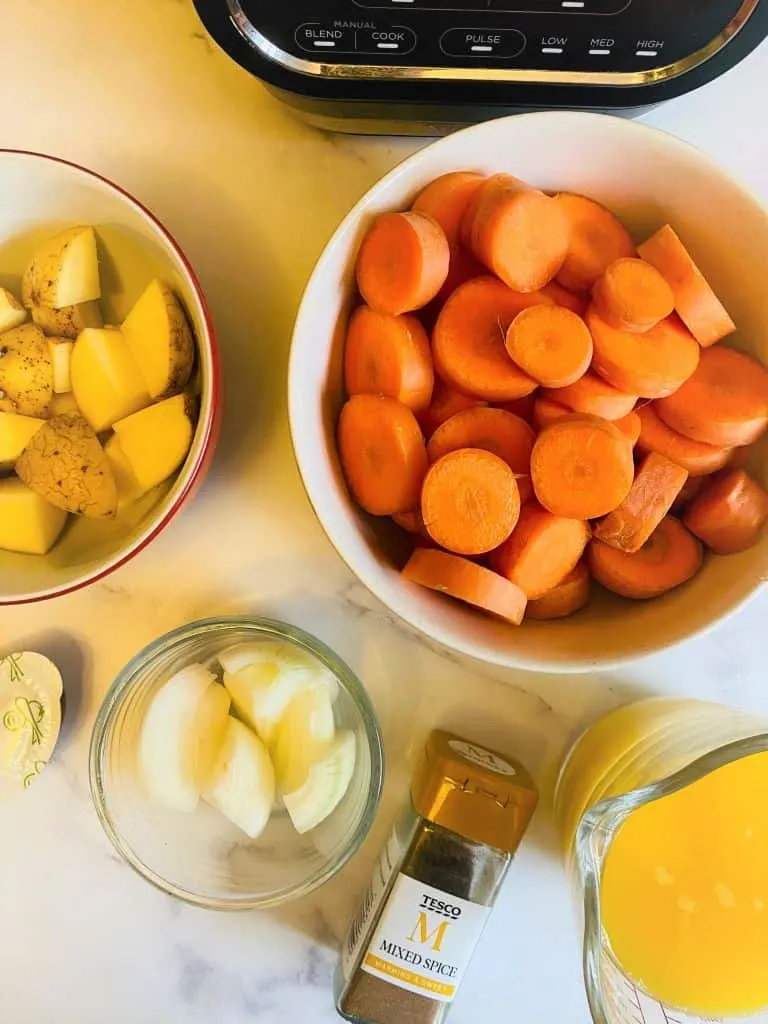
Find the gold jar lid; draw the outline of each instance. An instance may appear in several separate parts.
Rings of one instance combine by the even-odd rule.
[[[456,735],[437,729],[428,737],[424,754],[416,770],[412,784],[412,799],[416,812],[426,819],[465,838],[514,854],[522,840],[538,802],[538,790],[527,769],[516,760]]]

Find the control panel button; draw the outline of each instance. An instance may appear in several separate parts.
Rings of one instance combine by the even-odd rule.
[[[341,28],[331,24],[324,24],[316,22],[302,24],[298,27],[295,34],[296,42],[302,50],[314,52],[353,52],[355,48],[355,29]]]
[[[417,40],[415,33],[409,28],[401,26],[393,26],[386,28],[366,28],[357,30],[357,51],[362,53],[395,54],[402,54],[410,52],[415,48]]]
[[[514,29],[491,29],[453,28],[443,33],[440,40],[440,47],[446,55],[458,57],[489,58],[512,58],[522,53],[526,45],[526,37],[520,32]]]

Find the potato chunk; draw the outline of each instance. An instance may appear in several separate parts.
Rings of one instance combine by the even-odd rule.
[[[0,412],[0,471],[12,469],[25,448],[36,432],[41,428],[45,421],[37,418],[21,416],[13,413]]]
[[[153,399],[163,398],[183,390],[190,379],[195,353],[193,335],[181,305],[172,290],[164,283],[155,278],[144,291],[128,315],[122,328],[126,341],[143,376],[150,395]]]
[[[91,226],[78,226],[66,230],[47,240],[35,253],[22,278],[22,299],[25,306],[43,306],[55,309],[99,299],[101,292],[95,232]]]
[[[78,338],[72,353],[70,367],[72,390],[80,410],[96,432],[100,433],[112,426],[115,421],[124,418],[148,405],[150,401],[143,379],[120,331],[115,329],[85,329]]]
[[[62,531],[67,519],[66,512],[48,503],[15,476],[0,481],[0,548],[21,553],[44,555],[52,548]]]
[[[65,338],[74,341],[85,328],[102,328],[103,322],[99,302],[95,300],[75,305],[70,305],[57,309],[40,306],[33,306],[30,311],[33,322],[40,327],[47,336]]]
[[[10,291],[4,288],[0,288],[0,332],[4,332],[19,326],[26,320],[27,312]]]
[[[47,414],[53,395],[53,367],[47,339],[38,327],[31,323],[19,326],[0,335],[0,411],[13,412],[24,416],[43,417]]]
[[[192,444],[193,432],[194,403],[187,395],[176,395],[115,423],[114,428],[121,449],[141,488],[146,491],[165,480],[181,466]]]
[[[47,420],[27,446],[16,464],[16,473],[28,487],[49,503],[64,510],[90,518],[109,518],[117,511],[117,488],[109,461],[94,431],[82,416],[67,414]]]

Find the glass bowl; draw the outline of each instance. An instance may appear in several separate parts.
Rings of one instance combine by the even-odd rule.
[[[213,909],[253,909],[273,906],[304,896],[331,878],[357,851],[372,825],[380,799],[384,769],[381,733],[373,706],[359,679],[325,645],[301,630],[281,622],[243,617],[227,617],[198,621],[168,633],[141,651],[115,679],[96,718],[90,749],[90,788],[99,819],[116,850],[139,874],[162,891],[196,905]],[[297,834],[285,809],[277,803],[266,830],[254,841],[203,800],[194,813],[185,814],[154,805],[146,796],[137,772],[138,735],[149,702],[168,677],[196,661],[214,667],[218,655],[231,646],[257,641],[286,643],[316,660],[336,677],[339,691],[333,707],[336,724],[355,733],[357,752],[355,772],[347,793],[328,819],[304,835]]]

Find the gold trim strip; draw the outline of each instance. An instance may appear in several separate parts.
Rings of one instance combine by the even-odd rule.
[[[242,36],[266,59],[285,69],[310,77],[350,80],[458,82],[469,81],[488,83],[547,84],[635,87],[663,82],[677,77],[694,69],[718,53],[743,27],[756,8],[759,0],[744,0],[734,17],[711,42],[686,58],[660,67],[628,72],[604,71],[565,71],[518,68],[458,68],[390,66],[317,62],[294,56],[272,42],[254,26],[243,9],[240,0],[227,0],[231,20]]]

